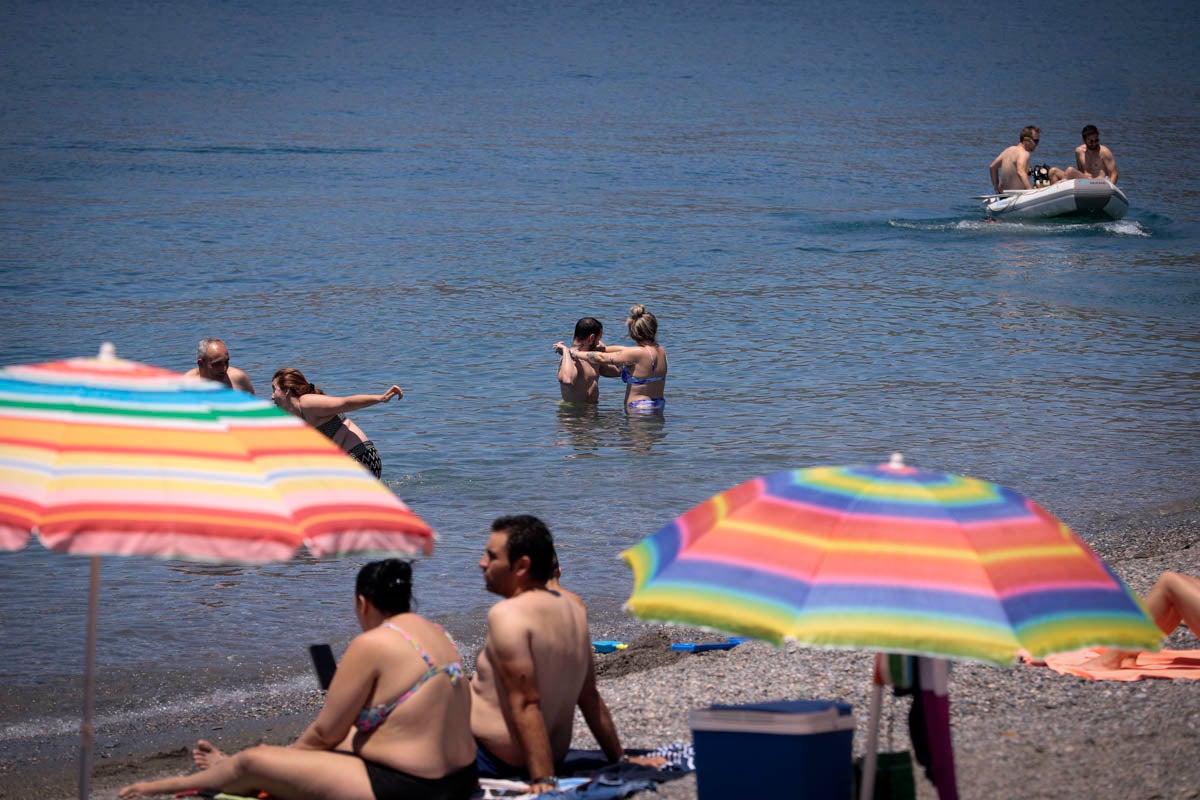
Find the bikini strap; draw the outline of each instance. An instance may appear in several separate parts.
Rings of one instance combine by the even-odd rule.
[[[404,639],[410,643],[425,662],[430,669],[436,669],[436,667],[428,654],[414,638],[405,630],[389,622],[384,621],[381,625],[399,633]]]

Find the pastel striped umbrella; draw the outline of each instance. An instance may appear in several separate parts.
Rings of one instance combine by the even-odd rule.
[[[51,550],[92,556],[85,675],[80,798],[89,797],[94,693],[94,659],[100,554],[142,555],[226,563],[259,563],[288,560],[302,549],[317,557],[353,552],[387,555],[431,554],[434,532],[385,486],[319,432],[270,403],[212,382],[117,358],[107,343],[99,356],[0,369],[0,550],[21,550],[34,534]]]
[[[0,549],[20,549],[34,532],[49,549],[76,554],[135,554],[220,562],[263,563],[290,559],[303,546],[315,557],[350,552],[406,554],[433,552],[433,531],[394,494],[311,426],[267,402],[209,381],[118,358],[109,353],[100,356],[0,369]]]
[[[782,472],[755,479],[714,496],[622,554],[634,573],[635,588],[625,608],[638,618],[685,623],[777,643],[787,640],[821,646],[864,649],[1010,664],[1022,648],[1035,657],[1092,645],[1157,650],[1162,636],[1139,601],[1078,536],[1039,505],[1015,491],[981,480],[913,468],[896,457],[891,464],[850,467],[820,467]]]

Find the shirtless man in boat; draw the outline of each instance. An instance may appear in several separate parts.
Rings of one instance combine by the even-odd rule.
[[[1098,129],[1095,125],[1086,125],[1081,132],[1083,143],[1075,149],[1076,167],[1069,167],[1064,170],[1053,168],[1049,171],[1051,184],[1064,180],[1077,179],[1107,179],[1116,185],[1118,178],[1118,172],[1114,156],[1109,148],[1100,144],[1100,137]]]
[[[226,346],[221,339],[209,337],[200,340],[197,350],[197,366],[186,373],[188,375],[198,375],[206,379],[221,383],[230,388],[237,389],[250,394],[255,394],[250,379],[245,372],[238,368],[230,366],[230,357]]]
[[[1026,126],[1021,130],[1018,144],[1006,148],[994,159],[989,168],[992,183],[996,194],[1011,189],[1034,189],[1029,180],[1028,173],[1030,157],[1040,141],[1040,129],[1034,126]]]

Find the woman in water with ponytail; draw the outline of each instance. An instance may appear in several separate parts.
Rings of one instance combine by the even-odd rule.
[[[620,368],[620,379],[626,384],[625,407],[630,412],[653,412],[665,408],[664,389],[668,368],[666,351],[656,340],[658,323],[656,317],[641,304],[632,306],[626,321],[630,337],[637,343],[633,347],[613,345],[607,345],[604,350],[581,351],[575,348],[567,348],[562,342],[555,346],[556,351],[568,350],[573,359],[586,361],[594,365],[613,365]]]
[[[359,426],[345,417],[346,413],[389,401],[394,397],[403,399],[403,391],[395,384],[380,395],[363,394],[340,397],[327,395],[306,379],[298,369],[286,368],[277,371],[272,379],[272,400],[276,406],[303,419],[329,438],[379,479],[381,475],[382,465],[381,458],[375,446]]]
[[[351,640],[330,684],[323,708],[308,729],[289,747],[261,745],[228,756],[201,739],[192,754],[200,772],[127,786],[118,795],[123,799],[198,790],[253,797],[264,791],[277,800],[333,796],[347,800],[467,800],[478,788],[475,741],[470,728],[470,690],[454,643],[440,626],[412,612],[412,566],[406,561],[391,559],[367,564],[357,575],[354,610],[363,633]]]

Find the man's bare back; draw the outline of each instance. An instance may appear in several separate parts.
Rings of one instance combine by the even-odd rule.
[[[561,341],[552,346],[554,350],[560,353],[558,377],[563,402],[582,404],[595,404],[599,402],[599,378],[602,374],[607,377],[618,377],[619,369],[607,365],[599,367],[588,362],[572,358],[565,343]],[[605,350],[602,340],[603,327],[599,320],[591,317],[583,317],[576,324],[572,346],[580,351]]]
[[[472,701],[471,727],[478,744],[478,768],[483,777],[505,777],[528,774],[531,791],[542,792],[555,787],[554,766],[565,757],[571,741],[576,706],[607,758],[614,763],[625,755],[608,708],[596,688],[594,662],[585,606],[580,598],[546,586],[558,573],[553,537],[544,523],[529,514],[497,518],[479,564],[488,590],[504,598],[489,611],[486,643],[476,659],[476,672],[471,681]]]
[[[504,708],[508,703],[507,692],[500,686],[515,677],[519,680],[532,679],[551,747],[553,762],[562,761],[569,748],[573,729],[574,711],[586,679],[592,671],[592,650],[584,607],[561,593],[543,589],[529,591],[499,602],[489,611],[487,643],[477,657],[475,674],[472,680],[472,731],[488,750],[511,765],[526,764],[527,757],[506,719]],[[500,664],[506,664],[504,676],[496,675]]]

